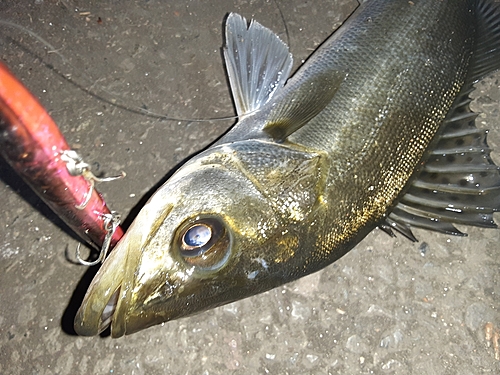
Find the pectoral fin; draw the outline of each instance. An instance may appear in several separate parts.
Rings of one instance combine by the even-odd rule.
[[[326,68],[320,73],[313,76],[301,83],[299,87],[281,96],[279,101],[271,104],[271,99],[282,89],[289,76],[292,65],[292,57],[286,44],[282,42],[276,34],[253,20],[248,25],[246,19],[235,13],[230,13],[226,22],[226,45],[224,53],[231,89],[238,116],[241,118],[258,110],[268,103],[273,106],[263,130],[276,141],[282,141],[288,136],[304,125],[325,108],[330,102],[345,78],[347,74]]]
[[[312,77],[300,85],[297,90],[289,90],[287,94],[273,108],[263,130],[272,137],[275,141],[282,141],[291,134],[306,124],[319,113],[329,104],[340,87],[346,76],[346,74],[342,72],[331,70],[326,71]]]
[[[248,26],[245,18],[235,13],[230,13],[226,22],[226,45],[224,53],[228,75],[237,113],[240,118],[259,109],[270,100],[277,91],[282,88],[289,76],[292,65],[292,57],[286,44],[281,41],[277,35],[257,22],[252,20]]]

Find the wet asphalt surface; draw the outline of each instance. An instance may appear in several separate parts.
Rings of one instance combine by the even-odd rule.
[[[416,230],[418,244],[400,237],[393,239],[377,229],[343,259],[317,273],[261,295],[114,340],[106,335],[88,338],[75,336],[71,323],[95,270],[71,263],[78,241],[1,160],[0,165],[0,374],[310,374],[500,374],[500,363],[485,338],[484,327],[488,321],[500,327],[500,231],[460,227],[469,233],[469,237],[453,237]],[[291,47],[296,66],[345,19],[357,3],[349,0],[313,1],[180,1],[125,1],[24,0],[0,2],[0,17],[28,28],[51,44],[58,53],[18,29],[0,26],[0,57],[39,99],[55,119],[68,141],[99,174],[128,173],[124,180],[97,185],[111,207],[121,213],[127,226],[139,207],[176,165],[223,133],[234,121],[191,122],[163,120],[159,114],[177,118],[213,118],[234,114],[222,60],[223,20],[231,10],[258,21],[278,33]],[[474,110],[482,112],[476,123],[491,130],[489,144],[500,150],[500,73],[476,85]]]

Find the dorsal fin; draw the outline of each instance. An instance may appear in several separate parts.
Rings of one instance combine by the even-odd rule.
[[[230,13],[226,21],[226,45],[224,53],[228,75],[237,113],[240,118],[262,107],[284,84],[288,78],[292,67],[292,57],[286,44],[281,41],[277,35],[257,22],[252,20],[248,26],[245,18],[235,13]]]
[[[496,227],[493,217],[493,213],[500,210],[500,168],[496,166],[490,157],[490,149],[486,141],[487,131],[477,129],[475,125],[476,114],[469,109],[470,98],[467,93],[459,96],[441,128],[435,148],[429,155],[420,173],[407,192],[387,217],[384,229],[392,228],[415,241],[409,227],[418,227],[455,235],[464,235],[452,223],[494,228]]]
[[[483,78],[488,74],[500,68],[500,3],[489,0],[478,0],[475,11],[476,15],[475,19],[476,23],[476,40],[474,54],[472,55],[471,72],[469,76],[471,84]]]
[[[396,230],[412,240],[416,240],[409,227],[418,227],[455,235],[466,235],[454,227],[453,223],[492,228],[497,227],[492,214],[500,210],[500,169],[492,160],[486,138],[488,131],[477,129],[475,125],[476,114],[471,111],[469,105],[471,101],[469,94],[474,90],[473,84],[486,75],[500,69],[500,3],[489,0],[478,0],[475,5],[476,23],[476,39],[469,72],[464,85],[437,134],[434,147],[424,162],[422,169],[406,193],[387,217],[381,228],[392,235],[391,229]]]

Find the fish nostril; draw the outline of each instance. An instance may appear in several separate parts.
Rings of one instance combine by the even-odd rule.
[[[103,332],[111,323],[114,313],[115,312],[119,294],[121,287],[119,287],[113,294],[110,298],[103,311],[101,317],[101,319],[99,327],[99,333]]]

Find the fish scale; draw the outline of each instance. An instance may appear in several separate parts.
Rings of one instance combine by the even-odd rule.
[[[428,2],[427,7],[419,7],[406,2],[381,2],[373,2],[358,11],[353,21],[347,21],[344,27],[350,31],[334,35],[310,59],[289,84],[293,90],[292,83],[298,82],[327,67],[347,73],[347,78],[330,104],[313,120],[290,137],[290,141],[300,143],[312,148],[322,148],[334,153],[337,158],[347,151],[349,156],[362,154],[363,148],[369,147],[366,134],[380,134],[383,139],[404,121],[404,131],[410,134],[412,128],[421,125],[424,113],[411,113],[408,108],[422,108],[429,118],[429,103],[439,109],[441,118],[435,118],[436,113],[432,113],[432,123],[435,131],[444,117],[460,87],[453,87],[454,82],[465,80],[466,66],[455,61],[463,54],[463,44],[459,37],[453,39],[458,46],[451,46],[447,49],[432,45],[433,49],[428,48],[425,42],[425,35],[419,38],[418,28],[428,24],[442,11],[454,7],[442,2]],[[451,22],[439,22],[435,34],[445,35],[457,25],[468,25],[470,20],[449,14],[445,19],[451,18]],[[389,108],[393,110],[392,119],[385,116],[378,121],[380,108]],[[396,30],[378,29],[380,24],[390,24]],[[434,97],[425,96],[426,91],[434,91]],[[337,159],[341,169],[345,164],[343,159]],[[415,116],[413,123],[408,123],[411,115]],[[382,121],[386,124],[382,129],[379,125]],[[359,39],[365,33],[371,36]],[[440,76],[445,71],[448,77]],[[435,97],[442,101],[435,103]],[[466,30],[471,27],[459,28]]]

